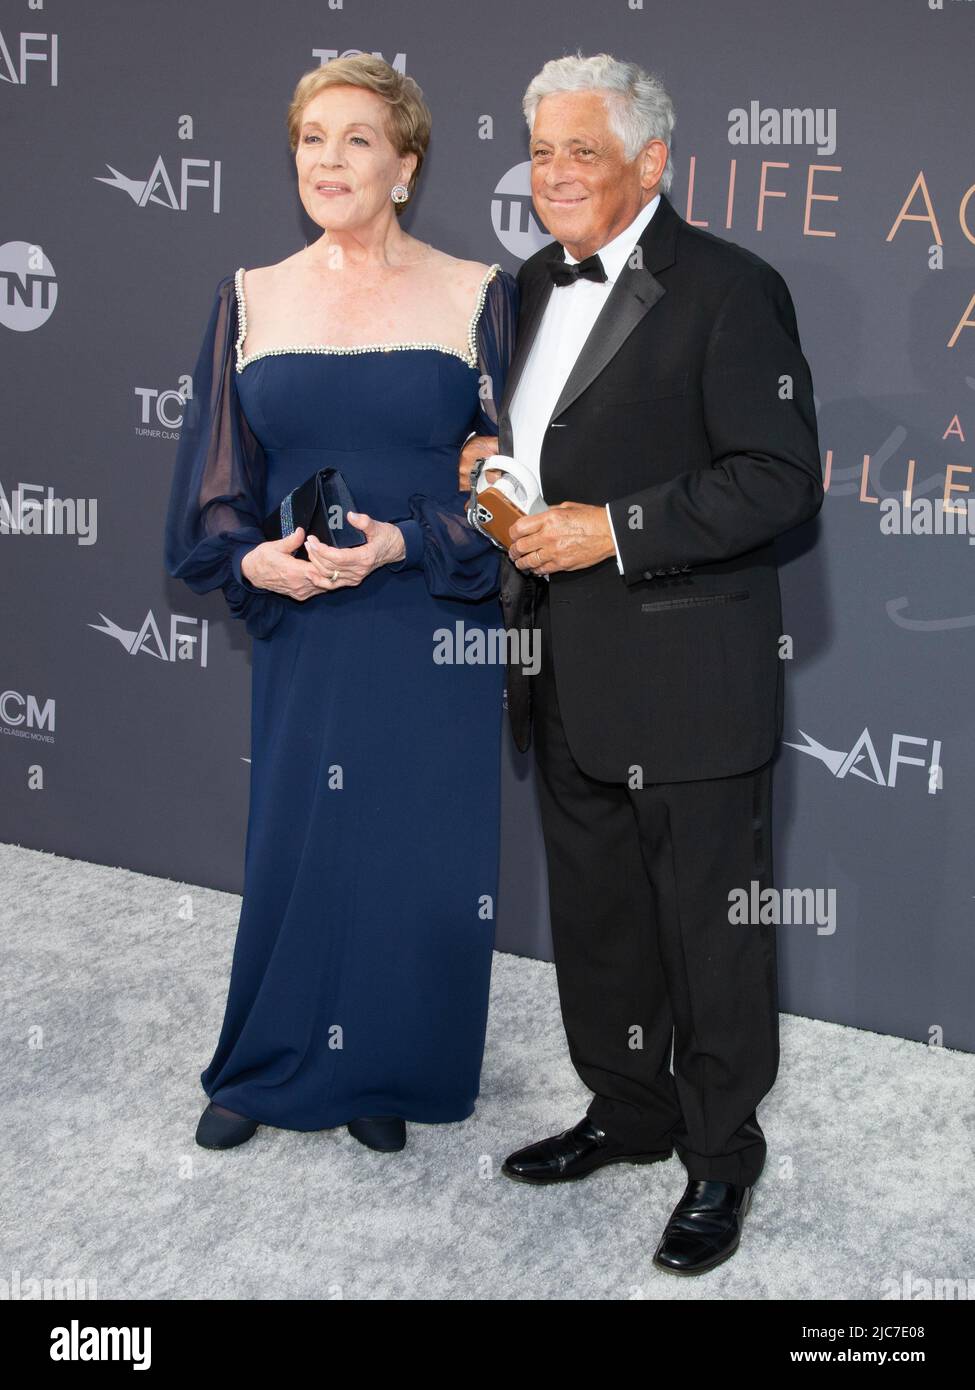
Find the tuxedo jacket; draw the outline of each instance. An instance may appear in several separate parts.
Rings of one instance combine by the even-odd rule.
[[[624,571],[613,557],[587,569],[551,574],[549,626],[559,706],[569,748],[582,771],[603,781],[628,782],[638,767],[644,782],[697,780],[739,774],[767,762],[783,729],[782,619],[774,537],[815,516],[824,498],[810,368],[802,353],[792,298],[780,273],[753,252],[685,222],[664,194],[610,294],[562,390],[543,437],[539,475],[545,501],[609,504]],[[519,330],[498,413],[499,452],[518,457],[518,440],[512,438],[509,406],[550,293],[572,294],[575,286],[555,289],[546,262],[564,258],[562,245],[553,242],[524,262],[517,276],[520,291]],[[506,628],[533,629],[539,581],[502,558],[501,600]],[[507,671],[507,704],[515,742],[522,752],[530,746],[532,689],[522,650]]]

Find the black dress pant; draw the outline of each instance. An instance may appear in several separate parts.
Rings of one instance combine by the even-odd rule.
[[[729,892],[771,887],[771,762],[741,776],[645,785],[639,789],[592,779],[573,760],[563,731],[551,657],[547,594],[537,608],[542,654],[533,697],[537,782],[547,859],[553,947],[562,1016],[571,1060],[593,1097],[587,1114],[629,1153],[676,1150],[691,1177],[752,1185],[763,1169],[767,1146],[755,1110],[776,1079],[779,1055],[775,926],[729,922]]]

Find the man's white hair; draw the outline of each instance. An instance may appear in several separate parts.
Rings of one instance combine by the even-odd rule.
[[[660,80],[634,63],[621,61],[606,53],[587,57],[579,53],[548,61],[530,83],[523,98],[523,110],[531,133],[537,108],[543,97],[557,93],[596,90],[605,96],[611,127],[622,141],[626,160],[632,160],[648,141],[658,138],[667,145],[668,157],[660,182],[661,191],[668,192],[673,180],[673,165],[670,150],[676,118],[671,98]]]

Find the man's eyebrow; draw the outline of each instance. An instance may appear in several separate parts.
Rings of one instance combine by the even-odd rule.
[[[592,145],[597,144],[600,142],[594,137],[575,136],[571,137],[561,143]],[[552,145],[554,142],[543,137],[532,137],[530,144],[541,144]]]

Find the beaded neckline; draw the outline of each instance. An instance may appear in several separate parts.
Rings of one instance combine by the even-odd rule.
[[[491,265],[481,281],[474,311],[468,325],[468,346],[465,354],[447,345],[436,342],[412,341],[341,346],[324,344],[290,345],[262,349],[247,355],[242,352],[247,330],[246,306],[243,287],[244,267],[238,267],[234,277],[239,329],[236,341],[236,369],[239,374],[252,362],[266,356],[296,353],[317,353],[345,355],[402,350],[434,350],[458,357],[473,369],[477,366],[477,327],[490,282],[501,268],[500,262]]]

